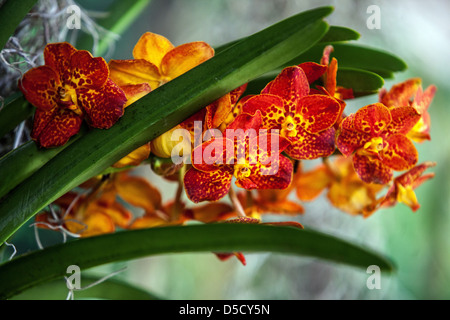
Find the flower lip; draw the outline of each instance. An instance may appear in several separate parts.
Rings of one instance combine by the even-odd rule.
[[[61,99],[64,99],[66,95],[66,91],[63,87],[59,87],[58,90],[58,94]]]
[[[295,124],[292,122],[288,122],[286,125],[286,130],[291,131],[295,128]]]
[[[248,178],[251,174],[251,170],[248,165],[249,164],[236,164],[234,170],[234,175],[236,179],[243,179]]]

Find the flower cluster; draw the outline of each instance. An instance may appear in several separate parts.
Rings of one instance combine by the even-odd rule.
[[[355,98],[352,88],[345,88],[337,84],[338,62],[331,55],[334,47],[326,46],[319,63],[307,62],[285,68],[257,94],[246,94],[247,83],[240,86],[200,110],[166,133],[142,146],[115,164],[109,173],[93,178],[55,201],[60,216],[56,221],[48,210],[36,217],[43,227],[57,223],[68,231],[86,236],[112,232],[117,228],[130,229],[179,224],[192,220],[207,223],[230,220],[241,223],[261,223],[261,214],[270,213],[296,215],[304,212],[301,202],[314,200],[326,189],[330,203],[345,212],[366,217],[377,210],[403,202],[416,212],[420,206],[413,190],[434,175],[423,172],[436,164],[430,161],[418,164],[419,154],[414,144],[430,140],[430,118],[428,110],[436,90],[433,85],[422,91],[420,78],[411,79],[380,92],[377,101],[350,114],[346,113],[346,100]],[[79,130],[83,119],[94,128],[109,128],[122,116],[125,107],[157,88],[213,57],[215,51],[205,42],[192,42],[175,47],[165,37],[148,32],[140,38],[133,51],[133,60],[111,60],[108,64],[101,58],[93,58],[88,52],[77,50],[67,43],[49,44],[44,53],[45,65],[28,71],[19,83],[24,96],[36,107],[32,137],[42,148],[62,145]],[[141,164],[144,160],[151,163],[152,171],[178,186],[173,200],[163,204],[160,191],[143,177],[135,176],[127,168]],[[305,170],[307,160],[322,159],[322,163],[311,169]],[[221,260],[235,255],[244,263],[241,253],[216,253]],[[175,130],[182,130],[181,140],[172,138]],[[172,162],[174,155],[181,156],[182,162]],[[232,202],[221,201],[228,194]],[[183,198],[184,192],[190,202]]]

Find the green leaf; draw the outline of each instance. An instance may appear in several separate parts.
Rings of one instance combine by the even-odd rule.
[[[245,39],[186,73],[151,92],[127,108],[123,117],[111,128],[107,130],[92,129],[58,154],[25,181],[10,192],[0,203],[0,242],[1,244],[25,222],[51,202],[93,176],[101,172],[132,151],[165,132],[205,106],[239,86],[277,67],[313,46],[328,31],[328,25],[320,19],[332,12],[331,7],[324,7],[301,13],[276,24]]]
[[[8,153],[0,158],[0,181],[3,181],[0,185],[0,199],[4,196],[16,186],[35,172],[55,156],[75,141],[87,131],[87,128],[83,126],[79,133],[70,140],[64,145],[56,148],[46,149],[39,148],[34,141],[29,141]]]
[[[317,43],[326,44],[337,42],[340,42],[352,40],[356,40],[361,36],[357,32],[351,29],[343,27],[337,26],[330,26],[327,32]],[[240,41],[244,40],[246,37],[240,39],[229,42],[215,47],[215,53],[217,54],[229,48]]]
[[[13,0],[5,0],[0,8],[0,50],[3,49],[10,37],[14,32],[19,24],[36,3],[38,0],[23,0],[19,1]]]
[[[298,255],[317,258],[358,267],[366,268],[371,265],[377,265],[382,270],[388,272],[393,270],[393,265],[389,260],[369,250],[330,235],[311,230],[302,230],[292,227],[264,225],[216,223],[217,224],[162,227],[129,231],[76,240],[65,244],[54,246],[19,257],[0,266],[0,298],[4,299],[9,298],[26,289],[56,278],[66,275],[66,270],[69,265],[78,265],[82,271],[92,267],[113,262],[134,259],[150,255],[187,252],[273,252]]]
[[[247,87],[245,92],[244,95],[256,94],[260,94],[262,90],[270,81],[274,80],[281,70],[282,69],[278,69],[274,72],[271,72],[251,81],[247,84]]]
[[[377,93],[379,89],[383,87],[384,83],[384,79],[377,74],[369,71],[353,68],[342,67],[338,69],[337,76],[337,85],[347,88],[352,88],[355,96],[358,97]],[[245,94],[259,94],[266,84],[275,78],[280,70],[278,71],[269,73],[248,83],[248,85]]]
[[[376,74],[372,72],[367,71],[353,68],[347,68],[339,68],[337,74],[337,85],[347,88],[352,88],[355,96],[360,96],[377,93],[379,89],[383,87],[384,83],[383,78]]]
[[[335,57],[338,61],[339,68],[343,67],[356,68],[379,73],[387,72],[389,74],[395,72],[404,71],[407,67],[406,63],[396,56],[385,51],[364,46],[352,44],[335,43],[337,44],[333,44],[334,50],[331,55],[331,57]],[[296,65],[306,61],[310,61],[319,62],[322,56],[325,45],[321,44],[315,46],[306,52],[285,64],[285,66],[292,65]]]
[[[325,35],[320,41],[319,43],[324,44],[328,44],[338,42],[348,41],[355,40],[359,39],[360,35],[359,33],[349,28],[337,26],[330,26],[329,30],[328,31]]]
[[[75,299],[83,299],[96,298],[114,300],[160,300],[160,298],[144,290],[131,285],[123,281],[110,278],[85,290],[74,291],[74,295]],[[14,297],[10,300],[64,300],[68,294],[68,290],[65,279],[61,278],[29,289]],[[81,288],[88,286],[100,280],[100,277],[89,275],[85,275],[81,271]]]
[[[143,0],[127,1],[117,0],[107,9],[108,13],[108,16],[97,21],[99,25],[115,34],[119,36],[135,22],[139,15],[143,13],[145,8],[150,4],[151,0]],[[108,34],[101,38],[96,49],[93,53],[96,56],[101,56],[106,53],[110,45],[114,40],[114,35]],[[77,43],[77,48],[80,49],[91,50],[93,43],[92,36],[84,34]]]
[[[11,131],[23,121],[32,115],[35,109],[23,96],[21,93],[17,93],[5,99],[3,108],[1,108],[0,113],[0,138],[4,136],[7,133]]]

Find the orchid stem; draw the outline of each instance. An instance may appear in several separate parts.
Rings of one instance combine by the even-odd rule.
[[[171,220],[177,221],[179,217],[182,207],[181,198],[183,193],[184,185],[183,181],[185,172],[186,172],[186,167],[184,164],[180,169],[178,173],[178,185],[174,201],[174,204],[172,208],[172,215]]]
[[[234,208],[236,212],[239,217],[246,217],[245,211],[244,210],[232,186],[231,186],[228,193],[231,200]]]

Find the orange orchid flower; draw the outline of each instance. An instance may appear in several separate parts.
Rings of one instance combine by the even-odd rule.
[[[283,189],[288,187],[291,181],[293,168],[290,160],[279,154],[287,147],[288,143],[286,139],[281,138],[276,134],[268,134],[267,131],[253,136],[247,134],[252,128],[256,134],[261,127],[261,116],[259,112],[252,116],[243,113],[235,119],[228,127],[227,133],[239,128],[245,132],[245,136],[240,138],[227,136],[212,139],[195,148],[192,153],[192,166],[186,173],[184,177],[184,185],[188,198],[196,203],[203,201],[215,201],[225,196],[230,189],[233,175],[236,179],[236,185],[248,190],[255,189]],[[278,150],[272,150],[272,146],[278,142]],[[266,146],[261,145],[261,141],[265,141]],[[203,158],[197,160],[199,153]]]
[[[381,203],[381,207],[389,207],[394,205],[398,202],[402,202],[411,208],[411,210],[416,211],[421,207],[413,190],[426,181],[434,177],[434,173],[430,173],[425,175],[422,175],[424,171],[431,167],[435,167],[436,163],[428,161],[414,167],[405,173],[395,178],[393,184],[389,190]]]
[[[144,83],[148,83],[153,90],[186,72],[214,56],[214,49],[204,42],[193,42],[184,44],[176,47],[166,38],[160,35],[146,31],[140,38],[134,48],[133,53],[134,59],[126,60],[112,60],[108,63],[111,70],[111,77],[119,86],[130,85],[138,85]]]
[[[122,204],[119,198],[131,206],[137,208],[141,208],[147,216],[154,214],[160,209],[161,203],[161,196],[158,190],[154,187],[145,179],[141,177],[129,175],[127,170],[106,176],[93,178],[79,186],[86,192],[69,192],[58,199],[55,203],[60,209],[60,216],[63,217],[63,222],[66,229],[73,233],[79,234],[83,237],[114,232],[117,227],[124,228],[129,228],[133,217],[132,213],[127,209]],[[45,212],[37,216],[37,221],[46,222],[52,225],[52,219],[49,212]]]
[[[324,190],[327,190],[327,198],[333,206],[343,211],[353,215],[362,215],[366,217],[370,216],[373,212],[379,208],[380,200],[376,196],[385,186],[380,184],[366,183],[360,179],[353,168],[352,159],[339,156],[333,161],[327,160],[326,164],[322,164],[310,171],[302,172],[295,176],[293,184],[295,184],[297,197],[303,201],[311,201],[318,197]]]
[[[381,90],[379,94],[379,101],[390,109],[405,106],[413,106],[421,116],[420,120],[416,124],[408,133],[407,136],[414,141],[420,143],[431,139],[430,132],[431,121],[428,110],[436,91],[436,86],[432,85],[428,86],[424,92],[421,85],[422,81],[420,78],[412,78],[395,85],[388,91],[385,89]]]
[[[326,67],[325,72],[321,75],[317,73],[318,68],[315,68],[316,72],[308,79],[310,80],[317,79],[319,75],[322,78],[323,86],[318,86],[319,91],[326,92],[331,96],[339,100],[353,99],[354,97],[353,90],[350,88],[346,88],[337,85],[338,62],[336,58],[330,58],[331,54],[334,49],[332,45],[329,45],[324,48],[323,55],[319,64]],[[306,69],[308,62],[307,63],[298,65],[303,68]]]
[[[138,91],[140,86],[147,83],[153,90],[188,71],[214,56],[214,49],[204,42],[193,42],[184,44],[176,47],[166,38],[160,35],[149,32],[145,32],[138,41],[134,48],[133,53],[134,59],[124,60],[112,60],[108,63],[111,70],[111,78],[121,87],[130,91],[134,90]],[[206,129],[219,127],[231,111],[234,97],[233,94],[227,94],[198,112],[180,124],[181,128],[189,129],[193,138],[194,126],[194,121],[202,121]],[[155,138],[152,142],[152,152],[160,157],[170,157],[173,146],[178,144],[171,139],[171,135],[165,134]]]
[[[381,103],[376,103],[364,107],[360,109],[355,113],[348,116],[342,121],[336,134],[336,144],[341,153],[347,157],[353,154],[353,162],[355,170],[364,182],[373,183],[385,184],[392,180],[393,176],[393,170],[400,171],[410,169],[417,163],[418,157],[418,153],[411,140],[405,136],[414,126],[419,120],[421,116],[415,108],[408,106],[389,109]]]
[[[117,168],[123,168],[129,166],[137,166],[142,163],[142,161],[146,160],[150,155],[151,150],[150,146],[150,142],[149,142],[138,148],[133,151],[112,165],[112,167]]]
[[[295,215],[304,213],[304,209],[302,205],[295,201],[289,199],[289,196],[294,188],[295,184],[291,182],[290,186],[285,189],[278,189],[256,190],[257,196],[246,202],[250,202],[253,206],[253,211],[263,214],[265,213],[272,214]]]
[[[110,78],[108,66],[104,59],[100,57],[94,58],[88,51],[78,50],[68,43],[50,43],[45,47],[44,54],[45,65],[31,69],[19,81],[19,87],[27,100],[37,108],[34,117],[34,122],[31,136],[40,146],[48,148],[63,145],[74,135],[79,132],[82,121],[85,120],[91,127],[106,129],[110,127],[122,116],[126,97],[124,93]]]
[[[54,202],[60,209],[59,217],[65,229],[74,234],[78,234],[82,237],[86,237],[114,232],[117,226],[126,228],[133,215],[119,203],[110,198],[106,194],[99,197],[91,198],[88,196],[78,194],[74,192],[69,192],[64,195]],[[50,212],[43,212],[36,216],[37,225],[40,226],[39,222],[53,225],[53,221]]]
[[[342,107],[338,101],[332,97],[320,94],[310,95],[310,87],[305,73],[301,67],[294,66],[283,69],[281,73],[262,90],[260,94],[249,98],[242,104],[242,112],[253,115],[257,111],[261,112],[263,121],[263,127],[267,129],[276,129],[280,131],[280,136],[289,140],[290,144],[285,151],[292,159],[313,159],[331,155],[335,149],[334,139],[335,133],[334,125],[342,113]]]
[[[195,139],[198,139],[202,137],[196,137],[195,125],[195,121],[199,121],[203,124],[202,128],[202,132],[211,129],[219,128],[223,132],[228,124],[232,122],[236,115],[233,116],[233,111],[237,106],[243,93],[244,93],[248,84],[244,84],[222,97],[207,106],[191,116],[180,124],[181,127],[188,130],[191,134],[193,144],[195,144]]]

